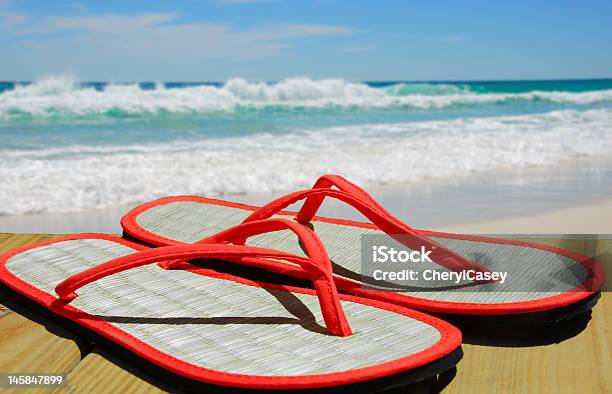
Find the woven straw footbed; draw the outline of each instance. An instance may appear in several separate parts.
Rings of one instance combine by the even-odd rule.
[[[411,355],[433,346],[442,338],[440,332],[428,324],[400,314],[353,302],[341,301],[354,334],[348,337],[338,337],[327,334],[316,296],[251,286],[224,279],[214,278],[180,270],[163,270],[154,263],[109,276],[83,287],[71,305],[89,314],[97,316],[158,350],[192,364],[217,371],[260,376],[292,376],[337,372],[375,365]],[[17,277],[43,291],[55,296],[54,288],[61,281],[78,272],[135,251],[131,248],[113,241],[100,239],[79,239],[60,242],[28,250],[12,257],[6,262],[6,268]]]
[[[401,294],[432,300],[462,303],[496,304],[528,301],[546,298],[572,290],[584,282],[588,273],[583,265],[568,257],[544,250],[522,246],[463,240],[432,236],[432,239],[465,257],[477,262],[490,270],[508,272],[505,283],[486,284],[435,291],[436,282],[421,280],[410,282],[410,291],[402,290]],[[178,201],[155,206],[139,214],[136,218],[137,225],[150,232],[177,241],[192,243],[217,232],[238,224],[253,212],[249,210],[191,201]],[[333,271],[337,275],[359,280],[362,268],[361,247],[362,234],[377,234],[385,236],[382,231],[314,220],[312,224],[316,233],[324,244],[330,257],[337,267]],[[291,231],[281,231],[256,236],[249,239],[248,244],[303,255],[296,236]],[[447,270],[434,263],[411,263],[410,268],[420,271],[426,269]],[[356,274],[346,276],[348,271]],[[408,268],[404,262],[403,268]]]

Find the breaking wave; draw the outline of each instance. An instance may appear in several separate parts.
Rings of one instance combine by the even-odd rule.
[[[56,146],[29,150],[0,150],[0,177],[4,186],[0,189],[0,214],[43,212],[57,212],[135,203],[162,196],[180,194],[197,194],[209,196],[240,193],[289,191],[307,187],[322,173],[340,173],[360,184],[413,183],[428,179],[447,179],[502,169],[553,166],[579,158],[612,156],[612,109],[594,109],[589,111],[562,110],[543,114],[460,119],[295,129],[283,134],[261,133],[234,138],[204,138],[149,144]],[[247,95],[250,100],[270,93],[259,93],[255,90]],[[144,94],[135,87],[119,87],[134,90],[135,94]],[[290,93],[274,93],[274,99]]]
[[[581,105],[612,102],[612,89],[605,90],[578,92],[554,91],[533,91],[518,93],[490,93],[474,92],[466,85],[447,84],[403,83],[379,87],[337,79],[314,80],[307,78],[292,78],[276,83],[251,82],[237,77],[219,85],[205,84],[169,87],[159,82],[150,88],[145,88],[139,84],[106,84],[100,87],[79,83],[74,78],[56,77],[25,85],[17,85],[12,89],[0,93],[0,120],[27,120],[32,118],[111,117],[147,116],[169,114],[192,114],[254,110],[270,111],[288,109],[298,110],[302,109],[339,108],[377,109],[394,108],[419,109],[440,109],[459,106],[500,105],[521,102],[540,102],[565,103]]]

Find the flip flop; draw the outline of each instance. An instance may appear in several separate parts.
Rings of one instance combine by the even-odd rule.
[[[461,359],[461,333],[448,323],[423,313],[373,300],[338,294],[331,273],[331,263],[312,232],[301,226],[295,230],[308,252],[308,258],[263,248],[222,244],[184,245],[151,248],[117,237],[99,234],[76,235],[24,247],[0,256],[0,282],[52,312],[114,342],[142,358],[193,382],[252,389],[364,388],[373,389],[426,379],[452,367]],[[180,261],[201,258],[227,260],[241,264],[268,259],[295,264],[312,282],[314,290],[263,283],[217,272]],[[243,226],[240,234],[248,236],[271,230],[297,227],[292,222],[282,220],[255,221]]]
[[[167,197],[140,205],[124,216],[121,222],[125,236],[156,246],[217,242],[215,234],[242,223],[272,217],[294,218],[298,222],[313,228],[322,241],[332,260],[334,277],[338,289],[352,294],[455,318],[454,322],[465,321],[480,324],[505,325],[543,323],[567,319],[594,307],[604,280],[603,267],[593,259],[571,251],[532,243],[486,237],[417,230],[396,219],[362,189],[339,176],[325,175],[318,180],[312,189],[291,193],[260,207],[194,196]],[[410,282],[387,281],[377,282],[364,270],[362,244],[364,237],[370,237],[415,251],[428,249],[432,262],[414,263],[414,267],[450,273],[470,272],[483,275],[453,283],[434,283],[422,277]],[[325,197],[335,198],[350,205],[372,222],[368,223],[314,216]],[[300,254],[302,249],[295,238],[284,231],[256,236],[249,242],[253,245]],[[254,260],[253,264],[272,272],[283,272],[305,278],[294,266]],[[301,200],[306,200],[298,213],[282,211],[286,207]],[[505,272],[507,277],[504,283],[490,274]],[[235,241],[244,244],[244,237]]]

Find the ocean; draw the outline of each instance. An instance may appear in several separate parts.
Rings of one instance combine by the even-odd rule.
[[[470,182],[474,177],[534,169],[542,173],[557,173],[560,167],[612,168],[612,80],[444,82],[354,82],[338,79],[294,78],[268,84],[235,78],[222,83],[179,83],[145,82],[137,83],[81,82],[69,77],[54,77],[34,82],[0,82],[0,215],[66,212],[133,204],[166,195],[189,194],[212,196],[282,192],[309,187],[320,173],[338,173],[364,186],[401,184],[411,187],[428,182]]]

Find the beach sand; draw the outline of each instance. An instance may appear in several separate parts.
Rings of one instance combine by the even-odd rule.
[[[470,204],[459,212],[453,212],[451,207],[442,208],[443,202],[437,203],[425,209],[419,209],[400,196],[379,195],[379,200],[388,210],[416,228],[432,230],[472,234],[612,234],[612,199],[595,201],[586,204],[570,206],[562,206],[555,209],[534,211],[534,206],[526,206],[525,215],[515,214],[515,207],[507,206],[506,210],[483,206],[480,210],[477,205]],[[0,232],[15,233],[79,233],[88,232],[121,233],[120,218],[133,207],[123,206],[105,209],[80,212],[8,216],[0,217]],[[321,216],[336,217],[357,220],[368,221],[347,207],[331,201],[321,208]],[[269,196],[234,196],[228,200],[260,205],[268,201]],[[488,212],[489,217],[482,221],[482,212]],[[427,225],[429,218],[436,218],[431,225]],[[443,219],[445,215],[451,220],[446,224]],[[456,201],[452,205],[458,205]]]
[[[612,199],[586,205],[571,207],[543,213],[509,218],[501,218],[493,220],[459,225],[443,226],[438,229],[442,231],[465,233],[516,234],[526,233],[531,234],[612,234]]]
[[[525,171],[497,172],[482,176],[440,181],[433,180],[411,184],[403,184],[367,187],[372,196],[391,213],[414,228],[468,233],[539,234],[612,234],[612,165],[602,167],[584,165],[582,170],[558,167],[552,174],[550,169]],[[88,232],[121,233],[120,218],[137,204],[80,211],[0,216],[0,232],[13,233],[79,233]],[[332,199],[327,199],[318,214],[322,216],[368,221],[351,207]],[[261,194],[208,196],[251,205],[260,206],[287,193],[280,192],[272,194]],[[299,210],[298,203],[288,210]]]

